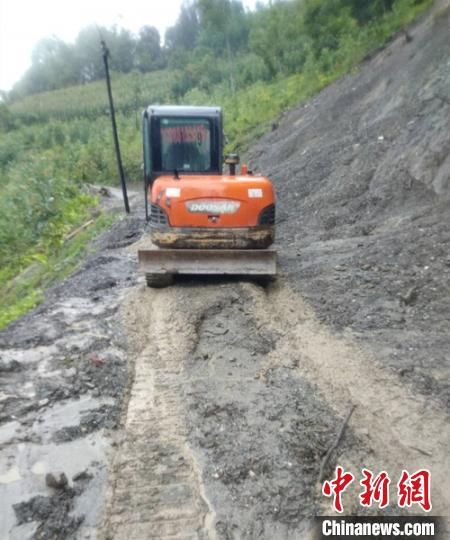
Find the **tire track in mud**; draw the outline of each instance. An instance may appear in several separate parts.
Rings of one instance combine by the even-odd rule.
[[[450,420],[437,405],[411,393],[409,388],[388,370],[379,367],[374,357],[355,343],[351,335],[334,333],[316,320],[313,312],[300,296],[281,283],[266,290],[248,283],[202,283],[195,281],[158,291],[139,286],[132,291],[124,308],[130,346],[136,358],[134,382],[112,473],[113,481],[104,538],[292,539],[309,537],[312,515],[330,513],[329,501],[322,498],[317,480],[321,458],[330,446],[350,405],[357,405],[345,437],[331,463],[330,470],[337,461],[358,477],[362,467],[390,472],[394,487],[403,467],[411,472],[425,467],[432,471],[433,514],[445,515],[450,505],[448,445],[450,441]],[[346,514],[359,514],[357,482],[344,496]],[[397,512],[393,490],[391,513]]]
[[[152,291],[152,300],[147,304],[149,291],[140,289],[133,293],[125,309],[125,318],[130,338],[130,346],[135,355],[134,377],[124,421],[124,428],[113,465],[113,477],[103,538],[122,540],[159,538],[182,539],[188,540],[208,538],[215,538],[214,531],[210,529],[211,515],[201,484],[201,478],[190,450],[186,443],[185,431],[180,410],[179,396],[181,391],[183,358],[189,339],[176,317],[177,306],[169,299],[175,291]]]

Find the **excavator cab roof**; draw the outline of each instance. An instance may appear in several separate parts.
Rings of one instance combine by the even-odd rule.
[[[163,106],[151,105],[145,110],[149,116],[173,116],[177,117],[181,116],[194,117],[216,117],[221,118],[222,112],[220,107],[191,106],[165,105]]]

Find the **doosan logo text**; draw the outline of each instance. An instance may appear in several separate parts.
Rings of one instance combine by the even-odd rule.
[[[221,214],[232,214],[236,212],[240,207],[240,203],[236,201],[191,201],[186,204],[188,211],[194,213]]]

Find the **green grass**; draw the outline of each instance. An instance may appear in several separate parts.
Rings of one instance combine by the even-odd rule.
[[[92,225],[79,233],[71,239],[62,243],[61,247],[53,252],[35,254],[29,254],[29,261],[35,259],[11,279],[11,274],[4,269],[0,274],[0,330],[39,304],[44,298],[45,291],[51,286],[69,276],[81,263],[88,252],[92,250],[91,241],[100,233],[111,226],[118,214],[104,213],[97,218]]]

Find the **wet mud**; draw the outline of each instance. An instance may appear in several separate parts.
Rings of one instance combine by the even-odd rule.
[[[362,468],[389,472],[394,484],[402,470],[431,470],[433,515],[447,515],[450,507],[449,322],[448,148],[448,1],[438,1],[434,11],[411,28],[412,43],[399,36],[353,74],[328,87],[307,104],[283,116],[273,130],[248,153],[255,166],[274,178],[278,199],[277,247],[280,261],[278,282],[267,286],[235,279],[178,279],[168,289],[150,290],[136,271],[136,250],[147,238],[139,198],[132,205],[134,211],[97,240],[89,257],[71,277],[49,291],[45,303],[0,333],[0,539],[149,539],[290,540],[311,538],[313,516],[331,514],[331,501],[322,495],[319,476],[326,454],[334,444],[349,410],[354,411],[323,472],[329,478],[338,463],[358,477]],[[345,514],[379,514],[378,508],[364,509],[359,505],[357,481],[343,496]],[[397,508],[394,501],[385,513],[404,513]]]

